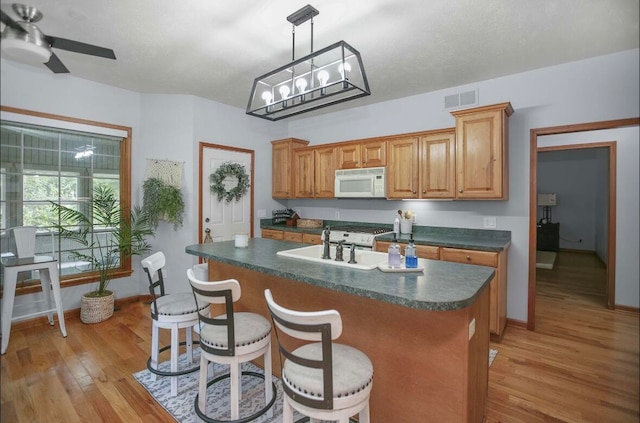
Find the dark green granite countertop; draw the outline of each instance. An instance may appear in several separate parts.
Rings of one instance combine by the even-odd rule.
[[[429,310],[455,310],[470,306],[482,290],[487,287],[495,272],[494,268],[433,260],[419,259],[419,263],[426,269],[421,273],[387,273],[376,269],[367,271],[300,260],[275,255],[279,251],[302,247],[307,245],[298,243],[258,238],[251,238],[247,248],[235,248],[233,241],[191,245],[186,247],[185,251],[190,254],[244,268],[333,290],[416,309]]]
[[[497,252],[508,248],[511,238],[511,231],[441,227],[418,226],[414,225],[414,243],[421,245],[426,245]],[[261,219],[260,229],[269,229],[320,234],[323,229],[300,228],[283,225],[271,225],[271,219]],[[362,225],[386,228],[392,232],[392,225],[356,222],[333,221],[325,220],[324,225],[334,227],[357,224]],[[375,237],[381,241],[392,241],[393,234]],[[409,240],[409,235],[401,234],[397,241],[406,244]]]

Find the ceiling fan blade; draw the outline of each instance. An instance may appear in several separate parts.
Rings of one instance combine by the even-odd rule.
[[[50,59],[45,65],[54,73],[69,73],[69,71],[66,67],[56,55],[52,52]]]
[[[9,16],[3,11],[0,10],[0,18],[1,22],[15,30],[16,30],[20,33],[27,33],[27,31]]]
[[[111,59],[117,59],[113,50],[93,45],[80,42],[58,37],[46,36],[52,48],[56,48],[73,52],[90,55]]]

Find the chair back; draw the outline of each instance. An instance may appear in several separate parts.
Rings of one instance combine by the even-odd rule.
[[[153,304],[152,317],[157,320],[158,310],[156,300],[158,298],[165,295],[164,283],[162,270],[166,263],[165,255],[161,252],[157,252],[142,260],[141,259],[141,264],[148,277],[149,285],[149,291],[151,295]]]
[[[37,228],[33,226],[26,226],[22,227],[16,227],[12,229],[14,236],[17,254],[18,258],[32,257],[35,255],[36,237],[36,232]]]
[[[201,338],[205,326],[209,325],[219,327],[226,333],[226,346],[213,347],[201,341],[200,346],[203,350],[209,353],[222,356],[235,356],[235,332],[233,302],[239,300],[241,295],[241,290],[239,282],[235,279],[231,279],[219,281],[203,281],[196,278],[193,269],[187,269],[187,275],[191,285],[196,303],[201,304],[223,304],[225,309],[225,314],[214,318],[209,317],[209,308],[207,307],[198,310],[200,330]]]
[[[270,290],[266,289],[264,294],[274,325],[279,346],[281,365],[284,370],[283,357],[300,366],[307,367],[313,372],[321,373],[323,381],[323,395],[317,399],[300,396],[289,388],[286,382],[282,386],[289,396],[304,405],[318,409],[333,409],[332,341],[340,336],[342,331],[342,324],[339,312],[335,310],[329,310],[309,312],[294,311],[281,306],[275,302]],[[299,343],[289,342],[284,338],[287,336],[301,340],[321,343],[322,355],[322,360],[314,360],[295,354],[295,350],[299,347]]]

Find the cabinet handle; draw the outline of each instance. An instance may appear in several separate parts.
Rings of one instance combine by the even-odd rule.
[[[411,192],[414,194],[416,194],[416,191],[414,190]]]
[[[471,256],[467,255],[466,258],[469,262],[471,260]]]
[[[426,190],[422,190],[424,191],[421,193],[426,194]]]
[[[461,193],[463,192],[463,189],[459,189],[458,192]]]

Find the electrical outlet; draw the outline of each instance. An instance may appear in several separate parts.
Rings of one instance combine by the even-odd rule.
[[[497,218],[494,216],[487,216],[483,218],[483,227],[489,229],[496,228],[497,226]]]
[[[264,209],[258,209],[257,212],[257,217],[260,218],[265,218],[266,216],[266,210]]]
[[[335,218],[337,220],[341,219],[340,218],[340,213],[339,211],[335,211],[334,219]]]

